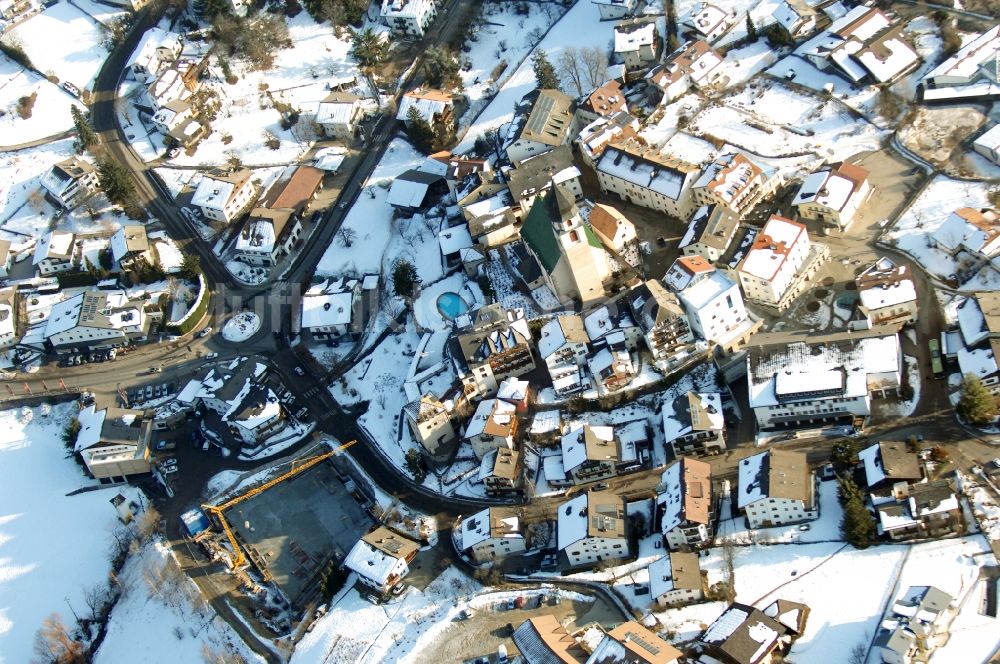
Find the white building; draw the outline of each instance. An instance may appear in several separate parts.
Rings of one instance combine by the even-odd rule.
[[[621,496],[608,491],[591,491],[577,496],[559,506],[557,514],[557,542],[560,553],[564,554],[571,568],[592,565],[605,561],[630,557],[627,530],[627,519],[624,500]]]
[[[724,58],[702,39],[688,42],[668,56],[663,64],[652,68],[645,76],[648,85],[662,93],[661,104],[669,104],[687,93],[692,87],[698,89],[709,88],[723,76],[724,68],[720,67]]]
[[[690,189],[697,176],[697,169],[693,166],[660,154],[655,149],[643,147],[633,141],[608,146],[599,160],[597,167],[599,184],[603,193],[615,193],[619,198],[634,204],[660,211],[679,219],[686,219],[694,208]]]
[[[108,347],[127,344],[131,340],[144,337],[148,331],[148,321],[142,300],[130,300],[124,291],[94,291],[80,293],[53,306],[45,325],[44,338],[55,349]]]
[[[849,227],[874,191],[869,181],[869,171],[859,166],[844,162],[840,162],[810,175],[806,178],[792,202],[800,217],[805,220],[817,221],[827,227],[843,231]]]
[[[13,255],[10,250],[12,243],[10,240],[0,240],[0,278],[7,278],[9,274],[12,265]]]
[[[660,485],[657,489],[655,520],[654,525],[662,535],[666,547],[673,551],[704,547],[711,543],[713,534],[713,512],[714,508],[711,467],[708,463],[689,457],[681,457],[663,472]]]
[[[756,323],[748,316],[738,285],[728,279],[700,256],[683,256],[675,261],[665,277],[666,284],[677,294],[687,313],[691,329],[697,337],[726,348],[737,346],[751,335]]]
[[[1000,24],[965,42],[956,54],[945,60],[927,74],[921,82],[920,96],[924,102],[945,102],[991,100],[1000,96],[1000,85],[997,85],[996,58],[1000,50]]]
[[[438,12],[434,0],[382,0],[381,17],[384,23],[390,27],[396,35],[403,37],[422,37]]]
[[[301,327],[307,329],[318,338],[337,338],[347,335],[354,335],[360,332],[362,299],[361,281],[346,278],[332,279],[312,286],[302,295],[301,314]]]
[[[535,362],[531,348],[531,334],[523,311],[519,309],[505,309],[499,303],[482,307],[456,319],[458,329],[449,346],[450,355],[463,386],[466,395],[469,399],[495,394],[501,381],[510,376],[520,376],[534,370]]]
[[[14,288],[4,288],[0,290],[0,350],[7,348],[15,343],[17,339],[17,290]]]
[[[51,231],[41,237],[36,245],[32,263],[42,276],[72,270],[79,266],[80,259],[80,249],[76,243],[74,233],[59,231]]]
[[[126,64],[126,68],[129,74],[133,79],[142,83],[150,83],[163,68],[173,62],[179,57],[182,50],[181,38],[179,34],[173,33],[154,26],[145,32]]]
[[[585,424],[576,427],[565,433],[561,440],[562,464],[565,475],[575,484],[581,484],[608,478],[616,475],[619,464],[637,461],[634,448],[630,450],[622,449],[614,434],[614,429],[610,426],[594,426]]]
[[[250,265],[262,267],[271,267],[290,254],[295,244],[301,236],[302,227],[298,217],[292,210],[259,207],[253,209],[240,232],[235,245],[235,258]]]
[[[735,14],[730,14],[718,6],[703,2],[693,7],[687,17],[681,21],[681,30],[692,35],[696,39],[701,39],[711,43],[716,41],[729,31],[735,21]]]
[[[894,24],[890,18],[879,9],[865,5],[859,5],[843,16],[835,20],[822,35],[810,41],[804,55],[813,65],[824,71],[833,70],[855,84],[863,83],[890,84],[917,66],[921,58],[904,37],[901,24]]]
[[[649,280],[632,289],[628,296],[629,308],[642,333],[647,346],[660,369],[669,370],[675,367],[696,352],[695,339],[686,313],[676,295],[668,290],[659,280]]]
[[[490,507],[463,519],[455,527],[455,541],[459,550],[479,564],[499,562],[510,555],[523,552],[526,548],[524,536],[522,532],[520,518],[512,508],[496,507]]]
[[[248,169],[242,169],[229,173],[208,173],[203,176],[192,197],[192,205],[199,207],[206,219],[228,223],[234,220],[249,207],[256,194],[256,188],[252,180],[252,172]]]
[[[480,402],[474,414],[466,426],[465,437],[470,443],[477,458],[481,460],[488,451],[495,449],[514,449],[514,439],[517,433],[518,426],[516,414],[516,407],[508,402],[497,399],[487,399]]]
[[[777,172],[766,172],[754,163],[741,152],[724,154],[708,165],[692,187],[692,194],[695,204],[704,206],[713,204],[723,206],[737,215],[742,217],[762,200],[772,195],[784,181]]]
[[[810,35],[816,29],[816,22],[817,12],[803,0],[783,0],[774,11],[773,16],[776,21],[794,40]]]
[[[193,117],[193,108],[187,100],[175,99],[164,104],[156,111],[152,117],[152,122],[161,133],[165,135],[169,135]]]
[[[409,564],[419,550],[419,544],[392,531],[385,527],[381,526],[363,536],[352,548],[344,560],[344,566],[356,573],[362,584],[381,594],[388,594],[409,572]]]
[[[888,257],[882,257],[862,272],[855,280],[859,299],[859,310],[872,325],[887,324],[902,325],[916,321],[918,312],[917,294],[915,284],[911,277],[910,267],[906,265],[897,266]]]
[[[974,258],[981,261],[987,261],[1000,254],[1000,217],[993,211],[988,209],[980,210],[968,207],[963,207],[953,211],[934,232],[931,237],[934,246],[952,256],[956,256],[963,251],[968,252]]]
[[[617,58],[624,63],[627,71],[641,70],[657,61],[661,50],[659,33],[656,27],[655,19],[637,18],[620,22],[614,26],[614,53]]]
[[[149,245],[145,227],[138,224],[128,224],[121,227],[111,238],[110,247],[113,263],[122,269],[126,269],[135,261],[141,258],[149,259]]]
[[[364,114],[361,97],[348,92],[333,91],[319,103],[316,115],[316,122],[322,129],[326,137],[347,141],[353,138],[356,126]]]
[[[811,244],[805,226],[799,223],[773,214],[761,232],[757,234],[738,271],[743,291],[748,300],[782,311],[788,307],[801,291],[808,278],[821,262],[811,250]]]
[[[542,328],[538,345],[539,355],[546,364],[557,395],[565,396],[581,390],[590,385],[589,381],[585,381],[582,370],[586,363],[589,339],[582,319],[578,314],[552,317]]]
[[[669,402],[664,402],[661,410],[665,444],[671,447],[675,456],[717,454],[726,450],[726,429],[720,394],[716,392],[701,392],[690,391]]]
[[[757,334],[748,350],[749,401],[760,429],[803,426],[815,427],[828,424],[863,425],[871,413],[871,398],[896,395],[901,384],[901,349],[895,327],[881,326],[867,330],[828,334],[810,334],[806,332]]]
[[[602,116],[585,125],[579,132],[574,142],[578,146],[581,157],[589,167],[596,168],[596,163],[608,145],[636,137],[639,129],[639,121],[628,113],[624,111],[609,117]]]
[[[965,298],[958,306],[956,310],[962,342],[956,353],[961,375],[974,374],[994,394],[1000,392],[1000,370],[994,348],[1000,349],[997,341],[1000,337],[1000,294],[993,292],[979,292]]]
[[[452,421],[452,415],[447,406],[431,393],[425,393],[420,398],[405,405],[403,411],[414,437],[421,445],[426,455],[433,461],[445,461],[451,458],[456,437]]]
[[[698,554],[686,552],[672,552],[650,563],[648,570],[650,595],[659,607],[671,607],[700,601],[704,594]]]
[[[150,441],[152,430],[152,421],[144,416],[142,411],[108,408],[97,410],[95,405],[91,404],[79,412],[77,416],[80,425],[73,451],[80,455],[91,475],[102,482],[109,481],[126,481],[130,476],[150,473]]]
[[[66,209],[73,209],[96,190],[98,183],[97,170],[89,163],[74,156],[54,165],[41,179],[42,188],[57,204]]]
[[[591,0],[592,4],[597,4],[601,20],[611,20],[624,18],[630,16],[634,13],[639,0]]]
[[[524,161],[560,146],[569,143],[574,122],[573,107],[573,99],[559,90],[547,89],[539,91],[531,110],[526,119],[521,120],[512,141],[506,148],[507,157],[516,167]]]
[[[993,126],[976,138],[973,143],[973,150],[996,164],[1000,164],[1000,123]]]
[[[766,528],[816,519],[819,515],[814,475],[809,468],[805,453],[778,449],[765,451],[739,461],[738,488],[738,508],[745,513],[751,528]]]
[[[451,95],[440,90],[430,89],[415,89],[407,92],[401,97],[396,119],[407,124],[411,108],[415,108],[420,117],[433,127],[440,125],[450,126],[453,121],[454,99]]]

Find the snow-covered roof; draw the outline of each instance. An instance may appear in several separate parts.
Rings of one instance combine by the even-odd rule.
[[[828,28],[828,32],[844,38],[853,37],[863,41],[877,34],[891,25],[888,17],[879,10],[863,5],[859,5],[851,10],[844,16],[834,21]]]
[[[338,124],[349,125],[353,119],[357,108],[361,101],[360,97],[347,93],[334,92],[319,103],[317,110],[315,121],[321,124]]]
[[[156,54],[160,49],[177,54],[181,51],[180,35],[155,26],[145,32],[126,63],[126,67],[130,68],[137,64],[148,70],[151,62],[157,58]]]
[[[870,311],[888,307],[892,307],[908,302],[915,301],[917,296],[914,282],[910,277],[909,267],[905,265],[897,266],[889,259],[883,257],[856,278],[859,296],[862,306]]]
[[[751,249],[746,256],[739,270],[757,278],[769,281],[774,278],[781,269],[789,255],[795,252],[797,243],[802,242],[808,243],[808,235],[804,225],[773,214],[757,236]]]
[[[646,151],[640,153],[636,151],[627,151],[616,145],[611,145],[604,151],[597,165],[597,171],[644,188],[649,189],[672,200],[680,200],[689,175],[679,162],[673,162],[659,155]]]
[[[876,81],[885,83],[892,80],[915,65],[919,60],[919,55],[902,37],[900,31],[882,38],[875,43],[855,53],[854,57],[869,71]]]
[[[357,542],[345,558],[344,565],[358,574],[371,580],[383,587],[393,575],[398,574],[405,563],[405,558],[415,552],[416,544],[383,527],[380,527]]]
[[[561,447],[563,459],[563,466],[566,471],[570,472],[588,461],[605,461],[618,462],[620,456],[618,446],[615,440],[613,428],[609,426],[593,426],[587,424],[570,429],[561,439]]]
[[[383,0],[381,10],[381,16],[387,18],[399,17],[404,18],[419,18],[432,9],[433,5],[432,0]]]
[[[330,326],[346,325],[350,323],[353,315],[354,293],[353,288],[349,285],[341,290],[335,286],[317,291],[315,288],[308,291],[302,296],[302,327],[307,329]]]
[[[479,404],[473,416],[468,423],[465,434],[465,438],[472,438],[485,433],[492,436],[504,438],[510,435],[515,422],[515,405],[496,399],[486,399]]]
[[[514,511],[500,507],[489,507],[464,519],[461,524],[461,548],[466,551],[485,540],[493,538],[514,539],[523,539],[520,529],[520,519]]]
[[[336,172],[341,166],[346,157],[347,153],[346,149],[338,146],[333,146],[326,148],[322,148],[315,153],[313,164],[318,169],[331,172]]]
[[[511,376],[502,381],[498,387],[497,398],[509,402],[521,402],[527,397],[530,384],[529,380],[524,380]]]
[[[701,3],[692,9],[689,17],[684,22],[684,24],[692,27],[704,36],[710,36],[720,27],[728,23],[729,15],[720,7],[707,3]]]
[[[565,316],[557,316],[548,321],[541,329],[541,336],[538,342],[539,353],[543,359],[549,357],[562,348],[567,343],[587,343],[588,339],[582,318],[578,315],[567,315]]]
[[[980,66],[993,60],[1000,49],[1000,25],[996,25],[968,42],[954,55],[944,61],[925,75],[924,81],[932,81],[939,77],[945,77],[972,80],[978,72]]]
[[[446,93],[435,90],[415,90],[405,93],[401,99],[396,119],[402,121],[406,121],[410,107],[415,108],[422,118],[429,123],[433,124],[436,116],[442,113],[452,106],[454,102],[452,97]]]
[[[654,46],[657,37],[656,32],[655,22],[647,21],[636,27],[630,27],[627,29],[618,29],[618,26],[614,31],[614,52],[619,53],[639,50],[642,46]]]
[[[191,202],[194,206],[222,211],[234,195],[240,189],[249,181],[250,170],[243,170],[230,175],[219,175],[205,174],[202,178],[192,197]]]
[[[558,432],[561,427],[561,410],[544,410],[536,412],[529,430],[529,433],[533,435],[541,435],[552,432]]]
[[[96,405],[92,404],[78,412],[77,418],[80,427],[74,447],[74,451],[78,452],[96,445],[100,440],[101,432],[105,419],[107,413],[107,409],[96,410]]]
[[[557,542],[559,550],[564,550],[569,546],[587,537],[587,509],[588,493],[581,493],[575,497],[559,506],[557,514]]]
[[[785,628],[753,607],[734,603],[707,628],[700,639],[705,643],[712,644],[728,654],[733,661],[738,661],[742,664],[758,664],[777,646]]]
[[[727,278],[722,272],[714,269],[689,281],[680,289],[675,289],[680,300],[689,310],[699,311],[716,300],[720,296],[731,290],[736,288],[735,283]],[[673,288],[675,284],[668,281],[669,285]]]
[[[786,450],[773,449],[743,459],[739,462],[738,475],[738,506],[741,510],[763,498],[798,500],[808,502],[813,498],[812,474],[809,469],[805,453]]]
[[[43,237],[37,242],[33,259],[33,265],[37,265],[46,259],[57,259],[66,260],[72,255],[74,239],[75,237],[73,233],[61,231],[52,231],[42,236]]]
[[[958,350],[957,359],[962,375],[968,374],[972,374],[980,378],[992,376],[998,372],[998,364],[993,350],[990,346],[972,348],[962,347]]]
[[[454,254],[459,253],[464,249],[472,247],[474,243],[466,225],[460,225],[441,232],[438,237],[442,255],[447,256]]]
[[[389,204],[397,207],[416,208],[422,205],[431,185],[440,179],[440,176],[415,169],[411,169],[403,173],[394,179],[391,186],[386,200]]]

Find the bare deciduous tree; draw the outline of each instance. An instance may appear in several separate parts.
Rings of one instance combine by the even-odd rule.
[[[99,620],[106,610],[112,598],[111,590],[107,586],[100,584],[94,584],[84,588],[83,593],[84,602],[90,613],[90,617],[94,620]]]
[[[605,81],[608,63],[608,59],[605,51],[595,46],[583,47],[579,52],[579,57],[582,62],[582,67],[585,73],[587,82],[591,88],[602,85]]]
[[[584,91],[584,77],[585,73],[582,64],[580,53],[576,47],[569,46],[564,48],[560,53],[556,63],[559,73],[563,79],[569,79],[576,89],[578,95],[582,95]]]
[[[337,234],[337,238],[342,247],[346,248],[350,248],[357,239],[357,232],[352,228],[342,225]]]
[[[52,613],[43,622],[41,627],[36,634],[33,647],[34,653],[33,661],[39,664],[81,664],[86,661],[86,651],[83,645],[73,639],[58,613]]]

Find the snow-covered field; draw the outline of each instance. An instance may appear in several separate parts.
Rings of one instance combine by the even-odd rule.
[[[70,607],[79,615],[85,615],[84,588],[107,582],[114,529],[119,522],[117,513],[109,501],[122,490],[133,501],[138,493],[132,489],[106,488],[69,496],[69,492],[98,484],[86,477],[74,461],[66,458],[62,435],[74,411],[73,403],[52,407],[45,406],[0,412],[0,589],[0,663],[19,664],[30,661],[35,632],[50,613],[57,612],[68,627],[74,620]]]
[[[13,62],[5,56],[0,56],[0,107],[6,112],[0,119],[0,146],[14,146],[61,133],[73,127],[70,108],[73,104],[82,105],[58,86]],[[36,95],[30,118],[24,119],[19,116],[17,109],[20,97]]]
[[[988,185],[984,183],[955,180],[943,175],[937,175],[884,236],[885,241],[912,256],[926,271],[939,278],[953,278],[963,267],[960,253],[958,260],[945,252],[931,245],[931,237],[952,212],[961,207],[983,208],[988,206]],[[959,289],[964,291],[993,290],[1000,288],[1000,274],[987,266],[970,280],[960,284]]]
[[[69,2],[58,2],[15,27],[11,32],[20,42],[36,69],[47,74],[54,75],[59,81],[71,83],[81,90],[90,89],[95,78],[108,54],[102,43],[104,38],[100,24],[91,16],[85,13]],[[101,20],[109,20],[114,16],[107,13],[109,8],[101,8]],[[82,6],[96,7],[93,3],[78,3]]]
[[[117,664],[142,661],[146,664],[211,661],[207,655],[239,654],[247,663],[264,661],[244,644],[240,638],[204,601],[195,585],[176,565],[169,550],[159,540],[145,544],[139,552],[131,557],[118,577],[124,590],[121,598],[111,613],[106,636],[94,658],[95,664]]]

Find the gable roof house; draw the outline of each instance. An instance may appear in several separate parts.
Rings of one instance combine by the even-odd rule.
[[[278,263],[282,257],[289,255],[302,230],[301,223],[290,209],[271,209],[264,207],[256,207],[250,213],[240,232],[235,245],[235,258],[250,265],[264,267],[271,267]]]
[[[364,110],[361,97],[352,93],[340,91],[333,91],[318,103],[315,120],[327,138],[335,138],[345,142],[353,139],[357,125],[364,115]]]
[[[596,646],[585,664],[676,664],[683,656],[682,652],[636,621],[628,621],[607,632]]]
[[[872,325],[887,324],[903,325],[916,321],[918,308],[916,288],[908,265],[897,266],[886,256],[877,260],[856,278],[855,283],[859,298],[859,311]]]
[[[655,502],[654,527],[658,528],[668,549],[672,551],[689,550],[711,544],[713,532],[713,517],[715,505],[712,483],[711,467],[708,463],[689,457],[681,457],[663,471]]]
[[[716,392],[701,392],[690,391],[663,404],[661,412],[665,443],[671,447],[677,457],[681,455],[712,455],[720,453],[726,449],[726,429],[720,394]]]
[[[110,245],[113,262],[123,269],[127,269],[128,266],[142,257],[149,259],[149,245],[144,225],[134,224],[123,225],[111,238]]]
[[[668,371],[690,356],[695,349],[695,340],[686,314],[676,295],[669,291],[659,280],[649,280],[634,287],[628,294],[628,305],[632,315],[643,333],[644,339],[658,367]]]
[[[311,286],[303,295],[301,301],[301,327],[310,331],[313,336],[320,339],[329,338],[337,338],[347,335],[357,336],[363,329],[362,285],[360,281],[346,278],[332,279]]]
[[[563,315],[553,317],[542,327],[538,344],[539,355],[545,362],[556,394],[562,396],[568,395],[582,390],[590,385],[580,371],[586,363],[589,338],[586,331],[583,319],[578,315]]]
[[[699,556],[695,553],[673,551],[651,563],[648,568],[650,595],[659,607],[672,607],[699,601],[704,598],[703,582],[701,574]]]
[[[604,561],[630,557],[628,540],[627,517],[623,497],[610,491],[589,491],[560,504],[557,513],[557,541],[560,554],[564,555],[570,567],[580,567]]]
[[[457,331],[449,343],[449,352],[463,386],[466,397],[470,399],[495,394],[501,381],[509,377],[521,376],[534,370],[536,365],[532,351],[531,334],[522,309],[505,309],[499,302],[479,308],[456,319]]]
[[[696,209],[689,219],[687,229],[678,246],[683,256],[700,256],[710,263],[718,262],[729,248],[739,226],[739,217],[725,206],[716,204],[702,206]]]
[[[90,290],[78,294],[54,305],[44,327],[45,344],[55,349],[79,349],[102,348],[127,344],[134,340],[144,338],[148,332],[150,320],[145,311],[145,302],[141,300],[129,300],[125,291],[106,291]]]
[[[578,134],[581,128],[601,118],[610,118],[628,112],[627,103],[619,81],[612,79],[592,90],[577,101],[574,113],[574,124],[570,134]]]
[[[442,175],[417,169],[409,169],[396,177],[391,184],[386,201],[393,207],[407,212],[411,212],[424,208],[439,197],[448,193],[447,181]]]
[[[701,2],[693,7],[688,15],[680,21],[680,30],[683,35],[690,38],[704,40],[709,43],[715,42],[728,32],[735,25],[736,16],[735,12],[731,14],[717,6],[706,2]]]
[[[74,452],[80,455],[90,475],[101,481],[125,481],[130,476],[149,473],[151,469],[150,454],[150,442],[152,431],[152,420],[145,417],[142,411],[113,408],[98,409],[92,404],[78,412],[80,427],[74,446]]]
[[[895,492],[894,487],[901,483],[905,485],[922,482],[924,473],[916,453],[908,451],[905,443],[897,441],[881,441],[873,444],[861,450],[858,454],[859,459],[863,466],[866,484],[869,492],[890,495]]]
[[[165,103],[153,114],[151,119],[158,131],[166,136],[169,135],[184,123],[193,117],[193,108],[189,101],[181,99],[175,99]]]
[[[657,103],[665,105],[673,102],[694,88],[699,89],[711,88],[723,74],[723,70],[720,66],[724,58],[704,40],[696,40],[687,42],[668,56],[662,64],[653,67],[645,76],[648,93]]]
[[[591,482],[615,476],[619,465],[625,463],[635,463],[635,450],[626,450],[618,441],[611,426],[595,426],[584,424],[568,431],[562,436],[561,447],[564,473],[577,485]]]
[[[893,485],[891,493],[877,492],[871,496],[878,519],[877,533],[894,541],[922,538],[938,537],[965,532],[964,520],[961,505],[948,480],[939,480],[908,485],[902,482]]]
[[[659,32],[656,25],[656,20],[652,18],[634,18],[619,22],[614,27],[614,44],[613,51],[615,56],[624,63],[627,72],[641,71],[658,60],[662,48]]]
[[[569,146],[561,145],[541,154],[527,159],[516,168],[506,172],[510,193],[524,215],[529,213],[538,197],[553,189],[561,190],[563,194],[572,198],[576,202],[582,202],[584,198],[581,181],[581,171],[574,165],[572,153]]]
[[[977,292],[961,301],[956,310],[962,342],[956,356],[962,375],[972,374],[978,377],[992,394],[1000,393],[1000,369],[997,358],[1000,358],[1000,293],[992,292]]]
[[[963,251],[968,252],[977,261],[988,261],[1000,255],[1000,218],[993,210],[987,209],[978,210],[970,207],[963,207],[953,211],[931,236],[934,246],[952,256],[956,256]]]
[[[774,11],[773,16],[775,20],[788,34],[794,41],[808,36],[816,30],[818,11],[803,0],[783,0]]]
[[[523,484],[521,475],[522,465],[521,455],[518,451],[505,448],[497,448],[486,452],[481,462],[477,479],[484,485],[487,495],[508,495],[521,490]]]
[[[596,163],[608,145],[613,143],[625,141],[638,135],[639,125],[639,120],[623,110],[609,117],[598,117],[594,120],[580,129],[574,142],[578,148],[581,159],[592,168],[596,168]]]
[[[396,119],[405,124],[409,122],[409,111],[411,107],[416,109],[420,116],[433,127],[442,126],[449,128],[454,126],[454,99],[452,95],[444,91],[432,89],[418,89],[407,92],[401,97]]]
[[[684,307],[692,330],[697,337],[726,349],[736,348],[744,343],[760,325],[760,321],[750,317],[745,307],[739,286],[700,256],[682,256],[674,262],[664,279],[666,283],[677,295]]]
[[[738,508],[745,513],[751,528],[765,528],[816,519],[819,515],[814,474],[809,468],[805,453],[787,450],[773,449],[745,458],[739,462],[738,481]]]
[[[93,165],[74,156],[54,164],[47,173],[41,178],[40,183],[45,192],[52,200],[65,209],[72,209],[96,191],[98,183],[97,172]]]
[[[679,219],[687,218],[693,208],[690,187],[696,179],[697,171],[696,167],[660,154],[657,149],[645,147],[634,140],[607,146],[597,165],[599,185],[603,193],[614,193],[621,199],[641,206],[660,211]]]
[[[481,460],[489,450],[503,448],[510,450],[514,449],[514,441],[518,431],[518,424],[515,406],[507,402],[497,399],[486,399],[479,403],[478,407],[466,426],[465,437],[470,443],[477,459]]]
[[[805,179],[792,202],[798,214],[802,219],[819,222],[824,230],[831,228],[842,231],[847,229],[854,220],[862,206],[866,203],[874,191],[869,180],[869,171],[859,166],[845,162],[841,162],[811,174]]]
[[[74,269],[80,264],[81,256],[81,251],[73,233],[62,231],[52,231],[43,235],[36,245],[33,257],[32,264],[42,276]]]
[[[344,566],[356,573],[362,584],[383,595],[388,594],[409,572],[408,564],[413,560],[419,550],[419,544],[383,526],[379,527],[359,539],[344,560]]]
[[[572,138],[571,134],[573,127],[573,99],[559,90],[545,89],[539,91],[530,112],[517,128],[512,140],[506,148],[506,154],[511,163],[518,166],[527,159],[568,143]]]
[[[807,286],[808,281],[829,255],[826,245],[811,242],[803,224],[772,214],[761,232],[755,238],[737,272],[747,300],[784,312]]]
[[[289,210],[297,217],[305,213],[322,188],[325,175],[324,171],[309,165],[297,165],[286,168],[261,199],[261,205],[267,208]]]
[[[972,146],[974,151],[996,164],[1000,164],[1000,124],[995,124],[979,135],[973,142]]]
[[[592,4],[597,4],[601,20],[611,20],[623,18],[633,14],[637,6],[639,0],[591,0]]]
[[[1000,94],[1000,87],[997,80],[996,58],[1000,50],[1000,25],[996,25],[967,42],[952,56],[946,59],[925,75],[918,90],[919,98],[926,103],[938,102],[947,103],[996,99]]]
[[[474,560],[478,564],[499,562],[510,555],[523,552],[526,547],[521,520],[514,508],[502,507],[488,507],[479,512],[464,518],[455,525],[453,535],[458,550]]]
[[[450,460],[456,450],[456,435],[452,422],[452,411],[434,395],[426,392],[419,399],[404,405],[403,411],[415,439],[420,444],[424,455],[433,463],[439,464]]]
[[[792,629],[758,609],[745,604],[733,603],[701,634],[700,641],[705,647],[704,651],[724,664],[765,664],[771,661],[771,656],[774,651],[784,649],[800,632]],[[786,622],[793,623],[790,617]],[[800,628],[804,631],[804,622]]]
[[[252,179],[252,170],[243,168],[230,172],[216,170],[203,175],[192,197],[192,205],[200,208],[201,212],[207,219],[227,223],[233,221],[249,207],[256,194],[256,187]]]
[[[607,248],[616,254],[621,255],[638,242],[638,238],[635,227],[619,210],[608,205],[597,203],[592,208],[588,219],[592,228],[599,238]]]
[[[529,618],[520,624],[514,631],[512,638],[526,664],[584,664],[587,654],[575,638],[571,636],[555,616],[550,613]]]
[[[147,83],[153,79],[165,65],[174,62],[180,55],[182,50],[181,35],[154,26],[145,32],[126,63],[126,68],[131,78],[142,83]]]
[[[890,84],[919,65],[920,57],[904,37],[901,24],[894,24],[888,16],[877,8],[860,5],[832,23],[821,37],[810,42],[811,46],[803,55],[819,69],[825,71],[833,70],[854,84],[868,83],[881,84]]]
[[[722,205],[740,217],[745,215],[762,200],[771,196],[784,180],[776,170],[765,171],[740,152],[722,155],[707,166],[692,187],[692,196],[696,205]]]
[[[926,659],[939,646],[945,642],[949,627],[958,612],[957,598],[934,586],[909,586],[901,596],[893,603],[891,621],[909,630],[916,637],[916,644]]]

